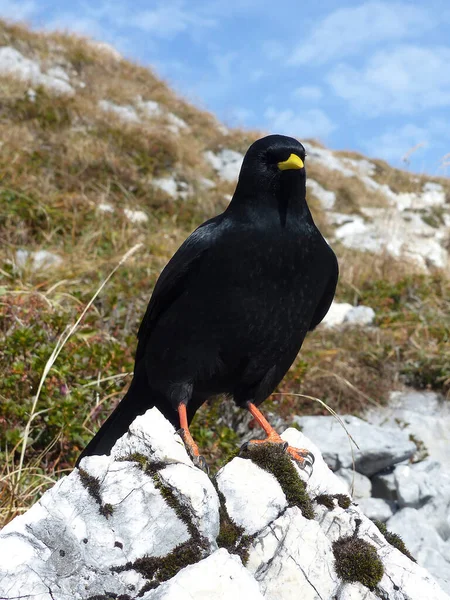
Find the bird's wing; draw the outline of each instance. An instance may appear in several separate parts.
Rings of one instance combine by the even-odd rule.
[[[330,307],[334,297],[339,273],[338,263],[336,257],[332,251],[333,260],[334,262],[331,274],[324,292],[317,306],[312,320],[309,329],[311,331],[321,322],[327,313]]]
[[[135,358],[136,362],[142,358],[145,352],[145,348],[155,323],[161,315],[180,295],[187,287],[190,279],[197,271],[203,256],[212,246],[218,235],[218,226],[221,220],[218,216],[204,223],[191,234],[180,247],[160,274],[138,332],[138,344]]]

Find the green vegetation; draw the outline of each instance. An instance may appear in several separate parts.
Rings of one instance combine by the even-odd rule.
[[[330,510],[333,510],[335,507],[334,500],[336,500],[339,507],[345,509],[349,508],[351,504],[351,500],[350,497],[344,494],[336,494],[332,495],[326,494],[321,494],[313,498],[315,502],[324,506]]]
[[[373,520],[374,523],[383,535],[388,543],[393,546],[405,555],[414,562],[416,562],[415,558],[414,558],[406,547],[404,542],[400,536],[388,530],[386,526],[383,522],[377,520]]]
[[[184,239],[199,223],[225,209],[234,184],[220,180],[202,156],[205,151],[229,148],[243,152],[259,133],[233,130],[224,135],[213,116],[192,106],[176,95],[149,70],[116,57],[83,39],[60,34],[41,34],[0,22],[0,44],[13,46],[29,58],[51,63],[56,54],[83,84],[72,96],[57,96],[39,86],[31,98],[29,82],[1,75],[2,100],[0,114],[0,371],[0,526],[28,508],[55,479],[72,468],[77,456],[125,392],[130,381],[138,327],[160,270]],[[319,329],[307,338],[301,353],[278,389],[284,394],[266,402],[264,408],[289,420],[293,413],[323,414],[322,406],[289,394],[300,392],[323,399],[337,412],[359,413],[370,401],[383,402],[390,390],[404,383],[450,395],[450,282],[444,273],[418,274],[405,263],[347,250],[336,245],[342,271],[336,299],[375,307],[378,329],[342,332]],[[195,419],[191,430],[213,472],[235,453],[241,442],[234,430],[245,412],[219,400],[202,407]],[[176,136],[167,129],[164,118],[152,120],[142,116],[142,123],[125,123],[98,105],[104,99],[122,106],[135,105],[138,95],[143,101],[152,100],[186,121],[190,132]],[[378,206],[379,198],[362,193],[359,178],[345,178],[316,164],[308,168],[308,174],[337,195],[340,209],[356,211],[364,201]],[[46,376],[33,410],[42,374],[61,335],[76,321],[96,290],[129,249],[139,242],[144,245],[118,269],[66,343]],[[377,160],[376,180],[400,191],[415,191],[424,183]],[[23,265],[16,257],[21,249],[31,253],[43,249],[61,257],[62,264],[41,270],[33,270],[32,259]],[[173,198],[152,184],[155,177],[173,176],[193,191],[186,198]],[[132,222],[126,216],[125,209],[144,211],[148,222]],[[327,234],[323,212],[311,198],[313,215]],[[206,190],[199,184],[203,177],[211,179],[216,187]],[[99,205],[108,205],[112,212],[101,212]],[[436,224],[440,217],[436,211],[430,214]],[[450,191],[448,180],[439,181]]]
[[[162,582],[171,578],[187,565],[193,564],[204,558],[205,551],[208,547],[208,542],[201,535],[193,522],[189,507],[179,498],[170,485],[166,484],[157,471],[162,467],[156,463],[147,462],[143,455],[135,454],[121,460],[134,460],[145,472],[151,476],[156,487],[160,492],[168,506],[172,508],[180,519],[186,525],[190,538],[186,541],[178,545],[169,553],[162,557],[145,556],[137,559],[133,562],[129,562],[120,567],[113,567],[113,571],[118,572],[132,569],[138,571],[148,581],[141,591],[140,595],[149,590],[158,587]]]
[[[384,571],[383,565],[374,546],[362,539],[354,536],[339,538],[333,545],[333,550],[335,558],[335,566],[337,574],[343,579],[348,582],[359,582],[373,591],[382,578]]]
[[[78,474],[80,478],[83,485],[99,506],[99,513],[107,518],[113,514],[113,506],[108,503],[103,503],[101,498],[100,491],[100,480],[90,474],[85,470],[81,468],[78,469]]]
[[[314,519],[314,513],[311,501],[306,491],[306,486],[299,476],[289,456],[280,445],[271,443],[255,444],[250,443],[245,450],[241,452],[240,456],[251,459],[256,464],[263,469],[270,473],[276,478],[284,493],[289,506],[297,506],[301,511],[304,517],[310,519]]]
[[[249,555],[249,548],[254,538],[254,536],[244,534],[244,528],[239,526],[232,520],[227,511],[225,498],[218,488],[217,483],[213,481],[218,495],[220,504],[219,509],[220,528],[218,536],[216,540],[219,547],[225,548],[229,553],[239,555],[244,565],[247,563]]]

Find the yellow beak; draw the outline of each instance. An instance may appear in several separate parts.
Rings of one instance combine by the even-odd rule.
[[[301,158],[297,155],[292,153],[286,161],[279,162],[277,165],[280,170],[299,169],[300,169],[304,168],[304,164]]]

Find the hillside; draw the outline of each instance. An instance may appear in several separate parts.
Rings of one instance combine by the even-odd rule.
[[[2,465],[0,521],[6,521],[31,504],[52,478],[72,467],[76,456],[122,395],[130,381],[137,328],[160,270],[186,236],[201,222],[225,209],[233,191],[243,152],[261,133],[226,128],[211,115],[182,100],[149,70],[125,60],[108,46],[74,36],[36,33],[0,22],[0,367],[0,460]],[[267,402],[268,409],[287,421],[292,414],[324,414],[321,404],[289,394],[298,393],[319,397],[337,411],[357,413],[370,403],[384,403],[389,391],[407,384],[419,388],[431,388],[450,396],[450,285],[448,276],[450,241],[450,181],[400,171],[379,160],[370,160],[353,152],[331,152],[315,141],[306,140],[309,200],[315,219],[336,250],[342,271],[336,300],[373,307],[377,318],[370,328],[321,328],[310,336],[279,391],[286,393]],[[213,467],[235,450],[240,439],[231,426],[238,418],[224,403],[213,403],[200,411],[192,431]],[[142,244],[122,265],[103,288],[50,369],[33,407],[42,373],[61,335],[73,325],[108,274],[137,242]],[[26,448],[21,459],[23,434],[27,423]]]

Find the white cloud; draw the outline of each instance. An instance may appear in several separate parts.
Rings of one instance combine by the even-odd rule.
[[[373,116],[385,113],[396,113],[407,114],[422,110],[450,105],[450,47],[425,48],[403,45],[388,51],[379,51],[372,56],[364,67],[360,69],[342,64],[333,69],[327,78],[335,94],[349,102],[356,111]]]
[[[215,26],[215,20],[195,13],[190,7],[185,7],[184,2],[176,3],[170,3],[161,3],[155,8],[134,12],[128,15],[124,24],[137,28],[161,38],[171,38],[182,32],[189,30],[193,27],[200,28]]]
[[[304,138],[325,138],[336,129],[336,126],[322,110],[318,109],[312,109],[295,112],[290,109],[286,109],[279,111],[270,106],[265,112],[265,117],[271,131],[278,133]]]
[[[398,127],[394,126],[378,135],[365,141],[363,145],[365,149],[370,155],[388,160],[398,164],[402,163],[416,162],[423,159],[424,153],[430,148],[434,149],[438,148],[445,152],[450,136],[450,123],[445,120],[434,118],[418,125],[412,123],[408,123]]]
[[[320,100],[323,96],[323,92],[318,86],[306,85],[296,88],[292,93],[292,97],[298,99],[315,101]]]
[[[338,59],[358,53],[364,48],[381,42],[398,41],[416,36],[427,32],[434,24],[429,10],[410,3],[402,2],[387,3],[374,1],[365,3],[355,7],[341,8],[326,16],[298,46],[292,51],[290,61],[290,65],[317,64],[322,64],[334,59]]]
[[[38,12],[38,8],[37,3],[33,0],[28,0],[23,2],[19,2],[12,0],[0,0],[0,17],[6,19],[11,19],[15,21],[27,20]]]
[[[430,133],[426,128],[417,126],[414,124],[407,124],[398,128],[393,128],[367,141],[364,145],[367,151],[373,156],[383,158],[389,161],[398,162],[413,148],[425,148],[429,143]]]

